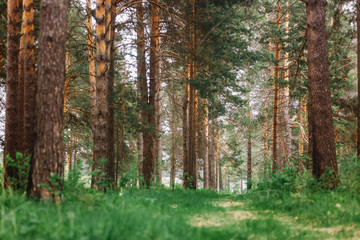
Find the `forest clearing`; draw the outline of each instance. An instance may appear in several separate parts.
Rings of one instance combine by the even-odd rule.
[[[360,239],[360,94],[360,0],[73,0],[0,0],[0,224],[0,239],[283,239]]]

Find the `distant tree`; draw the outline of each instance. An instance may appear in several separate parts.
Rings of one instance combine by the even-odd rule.
[[[62,189],[64,173],[64,166],[63,162],[64,158],[63,127],[63,108],[65,73],[65,49],[68,0],[62,0],[54,1],[50,0],[43,0],[41,3],[40,18],[40,28],[39,49],[38,72],[35,114],[35,125],[36,139],[34,149],[33,163],[31,177],[30,195],[45,200],[53,198],[55,201],[59,201],[59,192]]]

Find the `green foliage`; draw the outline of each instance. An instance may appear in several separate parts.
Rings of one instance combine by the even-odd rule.
[[[341,160],[339,170],[340,179],[342,183],[339,187],[339,189],[343,189],[344,191],[348,191],[353,193],[355,194],[359,194],[360,192],[360,162],[359,157],[354,154],[352,155],[351,155],[347,158]]]
[[[9,179],[11,186],[17,186],[17,189],[24,191],[26,190],[29,175],[30,167],[30,163],[31,155],[29,154],[24,156],[22,153],[17,152],[15,158],[16,156],[16,159],[12,159],[9,154],[5,157],[5,162],[8,167],[16,169],[17,176],[13,177],[9,177]]]

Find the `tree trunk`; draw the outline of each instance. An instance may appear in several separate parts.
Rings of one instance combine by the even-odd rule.
[[[208,105],[208,100],[206,99],[204,103],[205,104],[204,109],[205,112],[204,113],[203,123],[204,127],[204,140],[203,138],[204,144],[204,154],[203,152],[204,160],[204,170],[203,168],[204,176],[204,188],[209,188],[209,119],[208,114],[209,116]]]
[[[248,119],[247,134],[247,189],[251,189],[252,177],[252,151],[251,132],[251,109],[250,100],[251,102],[250,95],[250,90],[251,88],[250,83],[250,79],[247,84],[248,86],[249,91],[247,95],[248,105],[248,110],[247,115]]]
[[[109,72],[107,77],[108,87],[108,100],[109,104],[108,127],[108,157],[106,169],[106,177],[110,184],[110,187],[115,188],[115,151],[114,144],[115,146],[114,135],[115,130],[114,125],[114,108],[112,96],[113,95],[114,83],[115,71],[114,67],[115,63],[115,50],[114,46],[115,42],[115,27],[116,7],[115,0],[111,1],[110,17],[108,17],[108,29],[107,42],[109,42],[110,47],[108,48],[110,60],[109,58]]]
[[[220,130],[218,126],[216,128],[216,139],[215,137],[216,144],[215,156],[216,172],[216,189],[222,190],[222,178],[220,162]]]
[[[325,21],[325,9],[326,1],[322,0],[310,0],[306,5],[308,32],[307,38],[308,46],[308,73],[309,95],[309,116],[310,134],[312,137],[311,145],[312,149],[313,173],[316,178],[320,178],[326,172],[328,168],[333,172],[327,176],[327,181],[329,181],[329,185],[323,185],[327,188],[333,188],[337,186],[340,181],[337,179],[338,173],[334,136],[334,129],[332,119],[331,96],[329,72],[327,46],[327,41]]]
[[[17,97],[18,93],[17,83],[18,79],[19,41],[19,14],[20,0],[14,0],[12,1],[8,1],[8,11],[7,54],[7,66],[6,89],[6,108],[5,131],[4,164],[4,187],[12,187],[15,189],[19,188],[18,184],[12,184],[11,179],[17,180],[19,179],[17,167],[11,164],[8,164],[6,157],[8,156],[16,161],[16,153],[18,150],[18,124],[17,112],[18,106],[17,107],[18,101]],[[19,163],[15,162],[16,166]]]
[[[33,148],[35,140],[34,129],[35,101],[35,86],[36,82],[35,69],[35,44],[34,21],[34,0],[23,0],[23,32],[25,41],[24,44],[25,53],[24,62],[24,67],[25,71],[24,78],[24,145],[24,149],[27,154],[33,154]]]
[[[209,139],[208,143],[209,149],[208,148],[209,172],[209,188],[213,189],[211,190],[216,190],[216,186],[215,175],[216,170],[215,167],[216,167],[215,163],[215,159],[214,140],[214,127],[216,127],[212,124],[210,127]]]
[[[196,152],[197,146],[197,91],[194,86],[190,85],[189,90],[188,115],[188,132],[189,130],[188,141],[189,144],[188,149],[188,155],[187,172],[183,172],[185,176],[184,183],[185,188],[197,189],[197,150]],[[188,23],[190,31],[190,56],[186,59],[189,61],[190,79],[195,79],[197,74],[197,68],[195,60],[196,52],[196,41],[197,37],[195,27],[196,27],[197,9],[197,0],[191,0],[191,7],[190,22]]]
[[[64,0],[53,1],[49,0],[44,0],[41,2],[40,19],[39,58],[38,63],[38,76],[36,100],[36,120],[35,129],[37,137],[34,150],[31,195],[46,200],[53,198],[57,202],[60,196],[58,195],[61,191],[64,174],[64,167],[63,163],[64,155],[63,130],[63,103],[65,72],[65,49],[66,37],[67,9],[68,1]]]
[[[184,187],[185,185],[187,177],[188,179],[189,165],[189,96],[190,88],[189,84],[185,82],[184,87],[183,109],[183,116],[182,114],[183,120],[183,181]],[[186,78],[190,78],[190,64],[187,64],[186,69]]]
[[[278,81],[280,74],[279,76],[279,71],[280,49],[280,45],[279,36],[276,41],[276,62],[275,66],[274,87],[274,92],[275,90],[274,97],[273,118],[273,149],[272,155],[273,153],[272,160],[273,160],[272,167],[272,171],[274,174],[276,170],[280,169],[279,159],[278,154],[278,142],[277,144],[278,136],[277,132],[278,128],[278,110],[279,94]],[[276,25],[278,29],[280,26],[280,9],[281,5],[279,0],[277,6],[277,18]]]
[[[160,76],[160,25],[159,16],[159,0],[155,0],[151,5],[151,27],[150,58],[150,76],[149,97],[147,101],[149,107],[147,111],[147,126],[149,130],[145,134],[144,143],[144,147],[145,151],[144,153],[143,172],[144,180],[147,187],[149,187],[152,179],[155,173],[157,159],[154,158],[158,156],[158,151],[154,144],[158,143],[155,141],[156,135],[158,131],[157,116],[159,115],[157,101],[159,92]],[[157,151],[155,155],[155,150]]]
[[[109,28],[109,24],[111,21],[111,0],[97,0],[96,15],[96,19],[97,25],[96,29],[97,41],[96,48],[97,46],[97,52],[96,56],[97,60],[96,83],[96,101],[94,125],[94,155],[93,170],[98,172],[92,176],[92,186],[97,185],[106,180],[104,175],[106,171],[106,161],[109,160],[109,127],[108,123],[109,115],[109,95],[108,78],[110,67],[110,51],[111,45],[108,36],[110,33]],[[95,186],[102,188],[105,186]]]
[[[94,46],[95,46],[94,42],[93,31],[92,19],[91,10],[92,12],[91,5],[91,0],[87,0],[87,27],[88,53],[89,75],[90,90],[91,108],[91,117],[92,133],[94,130],[95,111],[96,103],[96,76],[95,61]]]
[[[140,105],[140,120],[143,125],[147,122],[147,114],[144,109],[147,104],[148,98],[148,93],[146,73],[145,45],[144,26],[144,17],[143,10],[142,1],[138,1],[136,10],[137,18],[137,83],[138,93]],[[142,172],[142,167],[144,159],[144,153],[148,147],[149,142],[146,142],[147,137],[146,133],[139,133],[140,143],[140,152],[138,162],[139,160],[139,176]]]
[[[24,153],[24,99],[24,76],[25,72],[24,65],[24,59],[25,55],[24,50],[25,43],[24,32],[24,25],[26,24],[22,20],[21,33],[19,51],[19,64],[18,71],[19,71],[18,75],[17,96],[17,116],[18,120],[17,127],[17,131],[18,147],[17,152]],[[23,10],[23,14],[24,16],[24,12]]]
[[[284,92],[284,110],[283,110],[285,126],[285,151],[284,166],[287,166],[289,163],[289,159],[291,158],[292,150],[292,146],[291,141],[292,137],[291,128],[291,122],[289,113],[290,111],[290,98],[289,79],[290,75],[289,62],[289,52],[287,51],[285,52],[284,61],[284,65],[285,73],[284,80],[286,83],[286,85],[283,90]],[[289,11],[286,12],[285,19],[286,17],[285,24],[286,38],[288,38],[289,30]],[[289,9],[289,2],[286,3],[286,8]],[[286,42],[285,44],[285,48],[286,50],[288,44]]]
[[[159,138],[160,133],[161,117],[161,111],[160,107],[161,103],[161,95],[160,90],[161,78],[160,80],[161,72],[160,45],[160,29],[159,0],[155,0],[152,5],[151,20],[151,30],[150,53],[150,91],[149,102],[153,109],[149,116],[149,118],[154,127],[153,138],[153,158],[154,172],[155,180],[161,183],[160,172],[160,159],[161,143]]]
[[[264,176],[266,176],[268,171],[268,167],[269,153],[270,149],[269,142],[270,133],[269,132],[270,128],[269,130],[270,126],[269,121],[267,121],[268,118],[266,113],[266,117],[264,125]],[[268,105],[268,99],[265,99],[265,108],[267,111]]]
[[[173,190],[175,186],[176,164],[176,128],[175,121],[176,116],[175,114],[176,108],[175,104],[176,104],[175,100],[175,96],[174,81],[172,81],[171,86],[171,91],[172,97],[171,95],[172,101],[171,121],[171,147],[170,166],[170,186]]]

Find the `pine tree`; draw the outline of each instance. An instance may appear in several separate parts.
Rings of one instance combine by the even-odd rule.
[[[308,71],[309,93],[309,129],[310,139],[309,146],[312,150],[313,172],[314,176],[318,178],[327,173],[328,170],[333,171],[326,177],[330,180],[328,188],[335,188],[339,182],[337,181],[338,172],[334,136],[334,129],[332,119],[331,97],[327,47],[327,41],[325,21],[325,8],[326,2],[322,0],[320,1],[308,0],[306,4],[308,31],[307,37],[308,45]]]
[[[47,200],[53,198],[56,202],[61,197],[57,194],[61,191],[64,174],[64,167],[63,162],[64,158],[63,129],[63,110],[65,66],[65,50],[68,0],[53,1],[49,0],[44,0],[41,2],[40,19],[39,57],[38,64],[38,73],[35,116],[35,125],[36,139],[34,149],[33,163],[31,177],[31,196],[35,196],[40,199]]]

